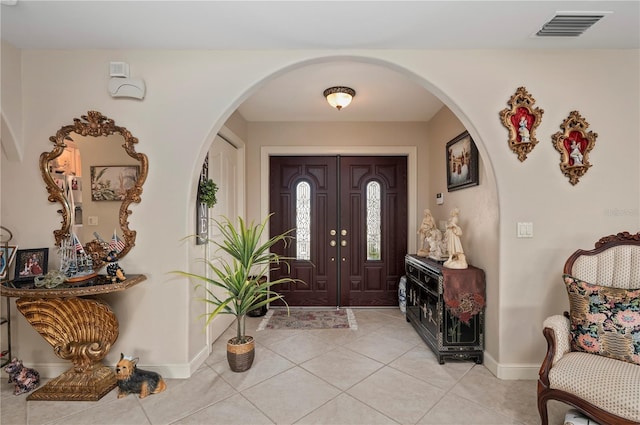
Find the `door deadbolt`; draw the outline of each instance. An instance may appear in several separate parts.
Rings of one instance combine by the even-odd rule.
[[[331,236],[335,236],[336,235],[336,231],[337,230],[334,229],[330,230],[330,234]]]
[[[347,230],[346,229],[342,229],[341,231],[341,235],[344,236],[348,235],[347,234]]]

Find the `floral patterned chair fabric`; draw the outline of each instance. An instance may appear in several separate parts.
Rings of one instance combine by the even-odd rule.
[[[578,250],[565,262],[564,277],[570,300],[571,314],[551,316],[544,321],[543,332],[548,344],[548,350],[539,372],[538,391],[538,406],[542,425],[548,425],[547,401],[552,399],[567,403],[602,424],[640,424],[640,232],[634,235],[624,232],[599,239],[592,250]]]

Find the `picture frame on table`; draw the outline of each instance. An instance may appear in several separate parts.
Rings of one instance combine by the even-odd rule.
[[[9,275],[9,271],[12,264],[15,258],[16,254],[17,246],[11,245],[5,246],[0,244],[0,280],[4,280]]]
[[[449,192],[479,185],[479,159],[477,147],[469,133],[465,131],[450,141],[446,145],[446,158],[447,188]]]
[[[48,248],[39,248],[35,249],[29,249],[17,250],[16,255],[15,275],[14,282],[22,283],[33,282],[36,277],[45,275],[48,270]]]
[[[127,191],[135,186],[138,180],[140,172],[140,167],[136,165],[99,165],[97,166],[90,166],[91,184],[91,197],[92,201],[123,201],[126,197]]]

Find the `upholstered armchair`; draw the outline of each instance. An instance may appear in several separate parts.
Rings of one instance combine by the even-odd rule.
[[[547,401],[553,399],[569,404],[603,425],[640,424],[640,232],[634,235],[625,232],[600,239],[592,250],[578,250],[566,261],[563,275],[570,301],[570,314],[551,316],[544,321],[543,332],[548,344],[548,350],[539,372],[538,391],[538,407],[542,425],[548,425]]]

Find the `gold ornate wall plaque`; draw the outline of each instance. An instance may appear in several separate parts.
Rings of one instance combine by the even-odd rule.
[[[568,177],[571,184],[575,185],[591,166],[589,159],[589,152],[593,149],[597,137],[597,133],[585,130],[590,126],[578,111],[572,111],[560,126],[562,131],[555,133],[552,137],[553,142],[556,149],[561,154],[560,168],[564,175]]]
[[[510,99],[508,103],[511,108],[506,108],[499,113],[503,124],[509,131],[509,146],[513,152],[517,154],[520,161],[524,161],[538,142],[535,136],[536,130],[541,121],[544,110],[537,107],[534,108],[535,100],[527,91],[525,87],[519,87]]]

